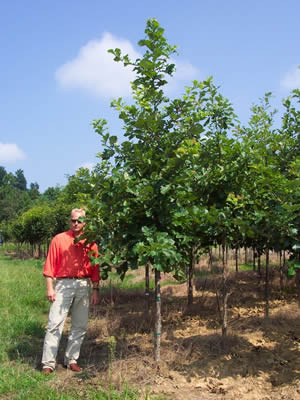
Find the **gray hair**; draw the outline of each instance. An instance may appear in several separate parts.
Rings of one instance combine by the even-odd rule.
[[[86,213],[84,209],[82,208],[76,208],[72,209],[70,217],[72,217],[72,214],[75,212],[79,213],[83,216],[85,216]]]

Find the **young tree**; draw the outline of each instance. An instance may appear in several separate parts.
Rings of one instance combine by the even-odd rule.
[[[54,222],[53,224],[53,220],[54,212],[48,205],[44,204],[44,205],[35,206],[29,209],[29,210],[22,214],[21,219],[23,230],[24,240],[32,246],[32,254],[34,257],[34,248],[37,247],[38,251],[38,256],[42,258],[42,245],[46,243],[52,236]]]
[[[174,64],[169,63],[170,56],[175,52],[175,48],[169,45],[163,35],[163,30],[155,19],[149,19],[145,30],[146,38],[140,41],[138,45],[147,48],[143,58],[132,62],[127,55],[122,56],[120,49],[110,50],[114,57],[115,61],[122,61],[125,66],[131,65],[137,76],[132,85],[133,96],[136,103],[129,105],[125,105],[120,98],[111,104],[119,113],[119,117],[124,121],[126,141],[119,147],[117,143],[117,138],[105,132],[105,120],[94,121],[95,130],[102,136],[105,147],[102,158],[107,159],[115,155],[115,166],[112,171],[112,175],[102,190],[102,200],[97,204],[106,209],[105,204],[114,202],[112,210],[117,212],[104,215],[102,208],[101,218],[112,217],[105,228],[110,228],[110,238],[105,234],[103,242],[107,241],[107,249],[111,252],[120,259],[126,260],[122,265],[129,265],[134,268],[140,265],[146,265],[149,261],[155,269],[156,291],[156,306],[157,314],[155,328],[155,358],[158,363],[160,359],[160,272],[169,270],[178,258],[174,241],[166,230],[167,208],[167,197],[163,188],[167,182],[167,178],[162,170],[166,164],[168,152],[167,150],[171,151],[169,131],[172,130],[174,124],[164,107],[168,102],[161,87],[167,83],[166,76],[171,76],[175,68]],[[111,238],[115,242],[112,248]]]
[[[287,213],[287,207],[291,199],[291,192],[288,186],[288,179],[282,172],[280,166],[282,158],[278,157],[282,148],[286,148],[287,142],[283,134],[273,127],[273,121],[274,111],[270,110],[270,101],[271,93],[267,93],[260,103],[252,107],[252,114],[248,128],[240,130],[243,147],[243,151],[247,154],[247,171],[245,171],[245,180],[243,184],[241,193],[243,197],[244,218],[243,227],[247,229],[246,235],[248,244],[255,248],[259,255],[266,253],[265,285],[265,298],[266,304],[265,315],[268,316],[269,312],[269,251],[273,249],[279,250],[280,240],[280,236],[284,233],[285,237],[287,232],[293,233],[293,226],[291,218]]]
[[[199,244],[199,236],[203,241],[203,245],[207,245],[206,235],[200,235],[200,228],[193,231],[196,225],[193,219],[197,215],[200,222],[206,212],[201,206],[207,199],[208,194],[199,189],[205,180],[205,187],[210,188],[205,176],[205,167],[201,169],[201,156],[210,148],[203,145],[210,133],[211,148],[216,148],[215,154],[218,159],[221,155],[219,143],[225,132],[232,124],[233,112],[229,102],[220,95],[211,78],[203,82],[194,82],[186,91],[182,99],[169,100],[164,94],[163,87],[176,68],[169,60],[176,48],[169,45],[163,35],[163,30],[155,19],[148,19],[145,32],[146,36],[138,45],[146,48],[144,56],[133,63],[127,55],[123,56],[120,49],[110,50],[116,61],[121,61],[126,66],[131,66],[137,75],[132,84],[134,102],[128,106],[120,99],[111,102],[124,124],[124,135],[126,139],[122,144],[118,143],[117,137],[108,134],[105,120],[98,120],[93,123],[96,132],[101,136],[104,149],[100,156],[101,162],[91,175],[90,180],[93,194],[85,196],[88,201],[87,230],[84,236],[93,241],[96,236],[101,243],[102,254],[101,259],[102,267],[115,265],[121,276],[125,274],[128,268],[150,265],[155,269],[156,291],[155,357],[158,362],[160,358],[160,272],[173,272],[175,276],[180,275],[183,264],[187,265],[194,257],[193,249]],[[196,166],[200,178],[191,182]],[[200,199],[193,191],[196,184]],[[207,164],[213,169],[214,160]],[[211,128],[204,135],[206,125]],[[222,198],[227,196],[221,193]]]

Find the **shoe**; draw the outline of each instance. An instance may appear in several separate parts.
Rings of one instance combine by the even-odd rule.
[[[78,365],[77,363],[70,363],[68,366],[69,369],[74,372],[81,372],[82,370]]]
[[[53,370],[50,368],[46,367],[42,369],[42,374],[45,376],[47,376],[51,374],[52,372],[53,374]]]

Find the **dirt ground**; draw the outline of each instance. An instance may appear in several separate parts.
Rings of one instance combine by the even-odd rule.
[[[77,375],[58,366],[57,377],[51,384],[62,388],[70,385],[84,396],[84,387],[102,387],[111,384],[121,388],[125,382],[139,389],[144,399],[146,394],[165,394],[165,399],[182,400],[236,399],[249,400],[300,400],[300,310],[294,282],[285,282],[285,290],[280,292],[278,280],[274,275],[272,280],[269,307],[269,317],[265,318],[264,282],[259,280],[256,272],[250,271],[232,275],[230,283],[228,332],[226,338],[222,340],[220,312],[217,299],[218,287],[218,279],[199,279],[195,281],[194,296],[194,304],[188,308],[186,295],[187,291],[186,285],[167,285],[162,288],[162,316],[161,361],[159,367],[154,363],[153,350],[153,310],[147,313],[144,292],[138,290],[123,292],[119,290],[107,291],[102,296],[101,303],[91,309],[88,335],[82,348],[80,363],[84,368],[84,372]],[[64,342],[59,353],[58,363],[62,363]]]

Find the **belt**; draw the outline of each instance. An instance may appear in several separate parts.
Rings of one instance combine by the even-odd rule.
[[[88,279],[90,278],[86,276],[84,277],[57,277],[56,280],[65,279]]]

